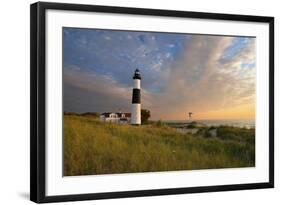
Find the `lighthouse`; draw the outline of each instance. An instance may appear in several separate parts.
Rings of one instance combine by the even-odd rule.
[[[134,85],[132,95],[132,105],[131,120],[131,124],[134,125],[140,125],[141,123],[141,86],[140,88],[141,82],[141,78],[140,71],[137,69],[136,69],[133,77]]]

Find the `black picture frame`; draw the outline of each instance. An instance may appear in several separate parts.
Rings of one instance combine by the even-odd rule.
[[[115,198],[148,196],[192,193],[237,190],[268,188],[274,188],[274,17],[239,15],[211,13],[193,12],[166,10],[161,10],[137,8],[114,7],[90,5],[75,4],[55,3],[39,2],[31,5],[30,10],[30,200],[39,203],[84,200],[91,200]],[[212,186],[162,189],[114,192],[51,196],[46,196],[46,178],[45,152],[46,140],[45,136],[46,130],[45,124],[46,108],[46,95],[45,91],[46,87],[45,74],[46,74],[45,61],[45,41],[46,35],[45,31],[46,21],[46,9],[76,11],[130,14],[173,17],[204,19],[227,20],[254,22],[260,22],[269,24],[269,109],[269,125],[269,181],[261,183],[235,184]]]

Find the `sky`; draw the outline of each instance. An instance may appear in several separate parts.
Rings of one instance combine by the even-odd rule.
[[[152,120],[184,120],[188,118],[188,112],[193,112],[193,119],[255,119],[255,75],[256,71],[255,46],[255,38],[190,34],[124,31],[93,29],[63,28],[63,57],[64,111],[69,112],[127,112],[131,112],[131,99],[133,84],[132,77],[135,69],[139,69],[142,77],[141,84],[141,104],[142,108],[150,110]]]

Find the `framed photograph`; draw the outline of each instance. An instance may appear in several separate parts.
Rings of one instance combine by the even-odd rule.
[[[31,154],[30,199],[36,203],[177,194],[267,188],[274,188],[274,18],[270,17],[132,8],[40,2],[31,5]]]

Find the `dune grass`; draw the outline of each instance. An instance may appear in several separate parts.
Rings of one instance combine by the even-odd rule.
[[[254,138],[254,133],[245,140],[241,140],[241,137],[234,137],[240,131],[235,130],[234,135],[230,134],[234,130],[222,130],[228,133],[230,137],[205,138],[200,136],[194,136],[190,134],[182,134],[177,132],[171,127],[164,125],[147,125],[141,126],[121,125],[101,122],[92,117],[65,115],[64,118],[64,176],[82,175],[124,173],[163,171],[204,169],[219,168],[248,167],[255,166],[255,145],[254,140],[248,140]]]

